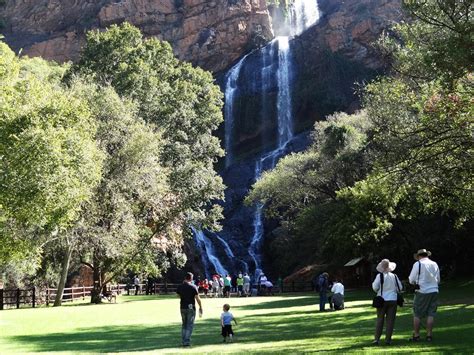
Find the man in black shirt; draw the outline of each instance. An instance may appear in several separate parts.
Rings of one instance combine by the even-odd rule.
[[[177,293],[180,298],[180,308],[182,319],[182,345],[186,347],[190,346],[190,341],[193,329],[196,312],[195,300],[199,305],[199,316],[202,316],[202,306],[197,287],[193,285],[192,281],[193,279],[193,274],[188,272],[182,284],[178,286]]]

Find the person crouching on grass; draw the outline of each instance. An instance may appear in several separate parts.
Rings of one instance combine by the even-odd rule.
[[[233,332],[231,323],[233,320],[236,326],[238,324],[237,323],[233,315],[229,312],[230,308],[230,304],[224,304],[223,308],[223,312],[221,315],[222,336],[224,337],[223,342],[227,342],[227,337],[229,338],[229,342],[232,342],[234,333]]]

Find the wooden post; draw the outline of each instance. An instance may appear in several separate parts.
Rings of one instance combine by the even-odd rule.
[[[168,293],[167,281],[165,280],[164,288],[165,290],[165,294],[169,294]]]
[[[4,308],[4,290],[2,289],[0,289],[0,310],[3,310]]]
[[[36,302],[36,287],[33,287],[32,292],[32,307],[35,308]]]
[[[295,292],[295,283],[296,282],[292,281],[292,292]]]
[[[47,286],[46,291],[46,306],[49,306],[49,286]]]
[[[83,286],[83,300],[85,300],[85,286]]]
[[[16,304],[18,310],[20,307],[20,296],[21,292],[19,288],[18,288],[16,292]]]

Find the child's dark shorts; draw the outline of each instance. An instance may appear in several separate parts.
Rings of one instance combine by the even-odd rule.
[[[234,334],[232,328],[232,326],[230,325],[224,325],[222,328],[222,333],[221,333],[223,337],[228,337],[226,336],[232,335]]]

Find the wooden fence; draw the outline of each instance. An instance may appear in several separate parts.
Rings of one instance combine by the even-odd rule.
[[[57,292],[57,288],[49,288],[39,289],[34,287],[29,289],[0,289],[0,310],[15,308],[35,307],[39,305],[44,305],[49,306],[54,302]],[[92,287],[77,287],[65,288],[62,297],[62,302],[72,302],[80,300],[84,300],[91,295]],[[150,294],[162,294],[175,293],[179,284],[169,283],[154,283],[148,290]],[[135,294],[135,286],[128,284],[107,285],[107,291],[117,294]],[[147,284],[140,284],[138,294],[145,294],[147,290]]]
[[[39,289],[34,287],[29,289],[0,289],[0,310],[12,308],[30,307],[34,308],[39,305],[44,305],[48,306],[53,303],[58,289],[52,288]],[[147,288],[147,284],[140,284],[137,294],[175,294],[179,284],[175,283],[154,283]],[[94,287],[74,287],[70,288],[65,288],[63,293],[62,302],[72,302],[80,300],[84,300],[91,295],[91,291]],[[281,292],[309,292],[314,290],[314,285],[310,282],[295,281],[293,282],[283,282]],[[129,284],[107,285],[107,291],[117,294],[135,294],[136,286]],[[273,292],[279,292],[279,285],[275,285]]]

